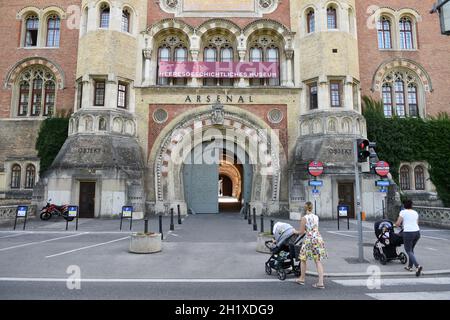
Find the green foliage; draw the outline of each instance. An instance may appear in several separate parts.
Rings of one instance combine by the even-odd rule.
[[[363,97],[364,106],[363,113],[367,122],[369,140],[377,142],[377,151],[379,158],[390,163],[392,176],[398,185],[399,167],[402,162],[427,161],[430,166],[429,171],[431,180],[436,187],[439,196],[443,201],[446,206],[450,206],[450,119],[449,115],[445,113],[441,113],[434,117],[429,117],[428,119],[414,118],[401,118],[395,117],[391,119],[385,118],[383,114],[383,103],[368,97]]]
[[[64,143],[67,138],[68,134],[69,117],[65,114],[58,114],[57,117],[47,119],[42,122],[40,130],[38,136],[36,144],[36,149],[38,152],[38,156],[40,159],[40,174],[42,175],[51,165]]]

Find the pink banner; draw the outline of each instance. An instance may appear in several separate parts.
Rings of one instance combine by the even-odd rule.
[[[159,62],[159,67],[158,76],[164,78],[279,78],[279,64],[270,62]]]

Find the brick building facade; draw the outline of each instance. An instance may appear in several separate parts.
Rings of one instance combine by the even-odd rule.
[[[82,205],[86,216],[110,216],[118,213],[124,204],[133,204],[138,212],[161,211],[180,205],[182,212],[220,209],[218,197],[202,189],[202,185],[215,189],[218,175],[239,184],[231,196],[240,204],[247,203],[259,212],[298,212],[305,201],[316,200],[319,214],[330,219],[335,214],[337,204],[348,203],[354,213],[354,179],[352,175],[352,140],[366,135],[365,121],[361,115],[361,94],[384,100],[386,116],[426,116],[449,110],[450,40],[440,34],[438,16],[428,13],[435,1],[356,1],[352,0],[330,1],[229,0],[224,2],[191,0],[137,1],[95,1],[22,0],[1,4],[0,72],[2,83],[0,90],[0,199],[31,199],[34,185],[40,181],[35,196],[39,204],[47,198],[60,202]],[[215,61],[254,62],[275,62],[279,68],[278,79],[246,79],[161,78],[157,74],[163,60],[203,62],[211,58]],[[39,163],[34,146],[41,120],[64,111],[71,113],[69,137],[50,171],[39,181]],[[217,169],[205,167],[201,170],[176,163],[173,155],[190,145],[186,138],[200,131],[204,133],[200,146],[215,141],[208,129],[230,134],[221,140],[232,143],[232,147],[222,147]],[[379,215],[382,196],[374,186],[374,177],[363,175],[362,184],[363,207],[370,217]],[[305,165],[310,160],[322,160],[326,167],[320,198],[313,198]],[[246,148],[256,135],[258,148],[264,147],[265,162]],[[196,158],[195,147],[182,156]],[[209,209],[200,209],[199,202],[211,202]],[[426,164],[415,163],[410,170],[422,166],[427,176]],[[433,185],[427,184],[425,191],[433,193]],[[238,137],[246,137],[247,142],[237,143]],[[207,201],[198,195],[208,194]],[[231,158],[242,160],[238,165]]]

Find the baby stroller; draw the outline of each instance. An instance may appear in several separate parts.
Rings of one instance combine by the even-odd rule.
[[[375,223],[374,227],[377,240],[374,246],[373,251],[373,255],[375,260],[379,260],[382,265],[386,265],[387,262],[393,260],[400,260],[401,264],[406,264],[408,260],[406,254],[402,252],[399,255],[397,252],[397,248],[403,244],[403,238],[401,234],[396,234],[394,230],[394,225],[391,221],[387,220],[382,220]]]
[[[276,243],[272,241],[265,241],[265,246],[271,250],[271,256],[265,264],[265,270],[266,274],[271,275],[272,273],[272,269],[276,271],[279,279],[283,281],[286,279],[286,275],[289,274],[294,273],[296,277],[300,276],[300,265],[298,258],[302,241],[304,236],[301,236],[294,234],[295,230],[292,226],[286,223],[279,222],[274,225],[273,232]]]

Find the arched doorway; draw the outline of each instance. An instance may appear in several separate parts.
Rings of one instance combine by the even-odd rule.
[[[149,166],[154,166],[154,172],[147,176],[149,183],[154,183],[154,188],[156,200],[154,206],[156,212],[168,212],[167,207],[176,209],[179,204],[182,214],[189,214],[186,191],[199,190],[186,187],[189,183],[185,176],[185,159],[191,159],[192,152],[196,147],[205,143],[211,143],[215,137],[221,137],[216,140],[225,143],[227,152],[231,151],[232,157],[237,155],[243,166],[243,183],[246,187],[242,189],[242,201],[248,202],[259,214],[265,206],[269,214],[279,212],[280,183],[281,179],[287,179],[285,170],[286,160],[283,148],[275,131],[270,128],[265,122],[251,113],[238,107],[227,105],[214,104],[195,108],[176,117],[161,133],[160,137],[155,141],[153,149],[149,156]],[[215,186],[210,186],[215,190],[216,200],[218,197],[218,187],[219,175],[216,170]],[[199,174],[203,174],[203,170],[198,170]],[[219,158],[215,164],[220,165]],[[219,145],[218,150],[224,150]],[[241,161],[242,158],[250,161]],[[203,157],[201,152],[199,158]]]
[[[186,159],[183,168],[183,174],[184,194],[187,207],[190,212],[198,214],[204,214],[208,213],[213,214],[226,211],[239,212],[244,202],[250,202],[252,191],[252,185],[253,169],[248,157],[247,153],[236,144],[231,144],[221,139],[221,141],[205,142],[193,149]]]

